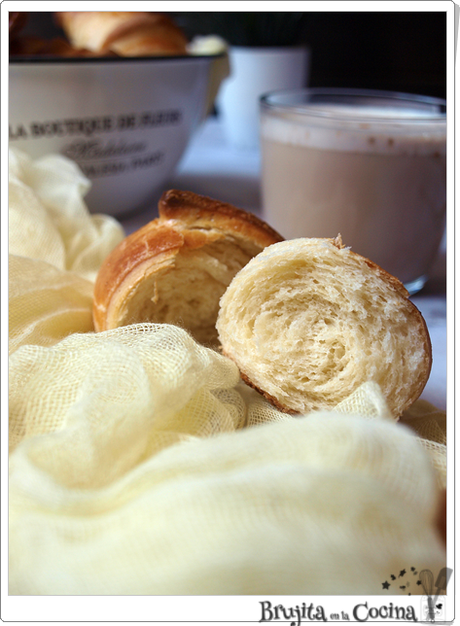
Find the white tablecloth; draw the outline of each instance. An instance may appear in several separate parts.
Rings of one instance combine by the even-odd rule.
[[[227,202],[260,215],[261,207],[259,179],[260,171],[260,154],[258,150],[241,150],[229,145],[218,118],[210,117],[197,132],[182,159],[174,176],[166,187],[191,191]],[[445,250],[442,248],[430,279],[423,291],[411,298],[425,318],[431,337],[433,349],[433,365],[430,378],[421,397],[429,401],[442,410],[446,408],[447,355],[445,268]],[[122,221],[127,233],[132,232],[155,217],[154,212],[150,210]]]

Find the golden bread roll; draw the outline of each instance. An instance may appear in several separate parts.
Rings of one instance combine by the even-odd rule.
[[[96,330],[101,331],[140,322],[170,323],[184,327],[199,341],[210,345],[217,343],[216,322],[220,298],[236,273],[253,257],[267,246],[282,240],[281,236],[254,215],[228,204],[189,192],[171,190],[164,193],[159,202],[159,217],[132,234],[119,244],[103,263],[95,283],[93,317]]]
[[[137,12],[60,12],[55,14],[57,23],[61,26],[72,45],[76,48],[85,48],[103,54],[109,50],[121,56],[142,56],[181,55],[187,53],[187,39],[182,32],[168,16],[159,13]]]
[[[73,58],[78,57],[111,56],[118,56],[109,51],[103,54],[94,52],[90,50],[82,48],[75,48],[62,38],[55,38],[48,40],[32,36],[18,37],[11,41],[9,47],[9,53],[11,56],[20,55],[33,55],[50,56],[69,57]]]
[[[408,297],[407,291],[399,281],[369,260],[344,247],[339,236],[335,239],[300,239],[285,241],[270,246],[249,262],[235,277],[222,297],[217,323],[218,336],[224,353],[238,365],[243,379],[279,408],[287,412],[302,414],[312,410],[333,408],[367,380],[379,383],[393,416],[397,417],[419,397],[429,377],[432,359],[430,337],[423,317]]]

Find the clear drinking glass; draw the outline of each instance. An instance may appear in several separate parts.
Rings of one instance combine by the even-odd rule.
[[[364,90],[324,89],[304,89],[266,94],[261,99],[262,198],[264,219],[286,238],[311,237],[334,237],[340,232],[344,244],[376,263],[403,282],[411,294],[422,288],[436,256],[445,230],[446,208],[446,104],[444,100],[416,95]]]

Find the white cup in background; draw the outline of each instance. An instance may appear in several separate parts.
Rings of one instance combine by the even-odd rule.
[[[236,148],[259,149],[259,97],[269,91],[285,89],[296,89],[304,87],[308,84],[309,58],[310,52],[307,47],[243,47],[233,46],[229,50],[230,76],[223,81],[216,100],[216,104],[223,126],[227,142]]]

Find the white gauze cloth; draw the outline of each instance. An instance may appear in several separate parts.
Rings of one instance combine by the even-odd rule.
[[[101,261],[123,235],[114,219],[89,215],[82,199],[86,184],[77,169],[60,156],[34,161],[14,152],[10,156],[13,187],[10,238],[9,489],[9,593],[15,595],[312,595],[405,593],[397,588],[384,591],[382,585],[393,573],[412,566],[437,572],[445,565],[445,548],[435,528],[440,489],[445,483],[445,422],[433,406],[417,402],[399,423],[392,419],[379,388],[369,381],[333,411],[294,417],[281,413],[241,382],[236,365],[219,353],[196,343],[184,330],[170,325],[140,324],[95,334],[91,322],[92,285]],[[412,593],[424,593],[414,585]]]

